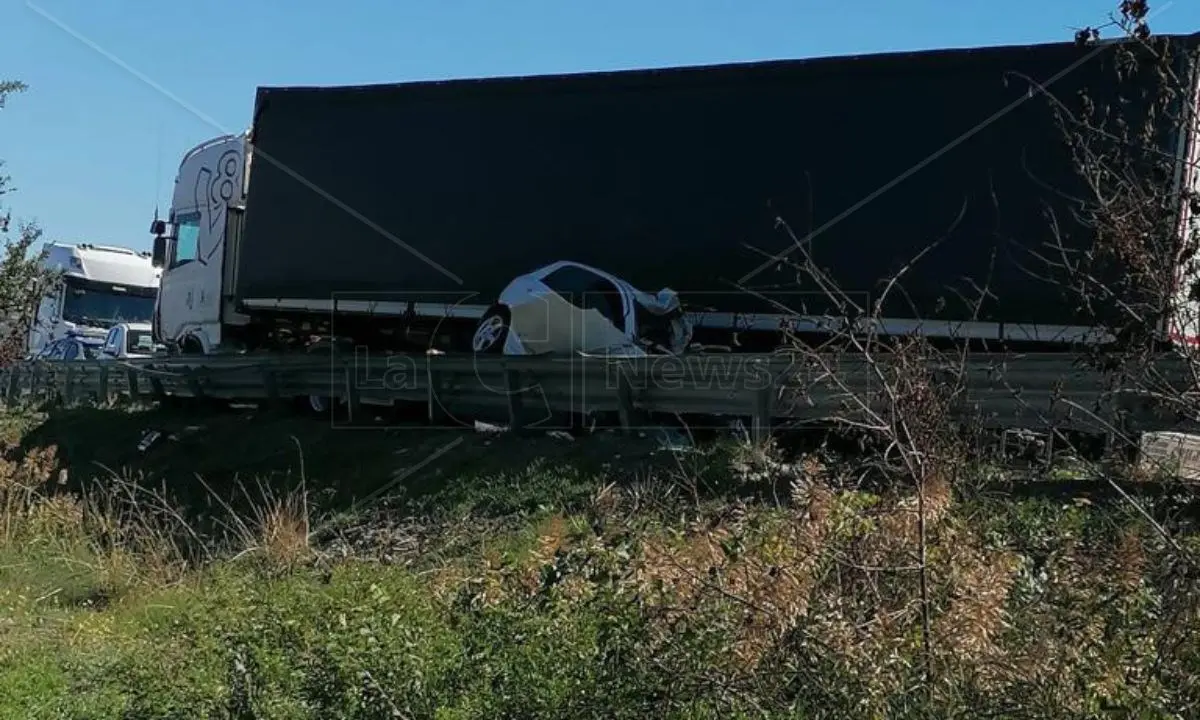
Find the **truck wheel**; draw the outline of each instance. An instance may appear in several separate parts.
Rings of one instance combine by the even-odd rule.
[[[169,355],[176,358],[181,357],[204,355],[203,346],[193,337],[189,335],[178,342],[170,343]],[[182,411],[194,408],[200,404],[197,398],[168,394],[158,399],[160,405],[171,410]]]
[[[208,397],[199,398],[172,396],[168,396],[168,400],[173,398],[175,408],[183,408],[194,407],[213,412],[221,412],[229,410],[232,402],[228,399]],[[180,355],[184,357],[206,356],[204,345],[194,335],[188,335],[179,346]]]
[[[510,329],[511,315],[509,309],[502,305],[495,305],[487,311],[479,323],[472,338],[472,349],[475,353],[486,354],[498,354],[502,352]]]

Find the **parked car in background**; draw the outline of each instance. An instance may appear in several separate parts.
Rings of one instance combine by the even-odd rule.
[[[106,359],[135,359],[152,357],[156,351],[156,346],[152,334],[152,327],[150,323],[119,323],[111,328],[103,342],[101,353]]]
[[[43,345],[41,349],[32,359],[53,361],[70,360],[94,360],[100,358],[103,345],[103,339],[89,336],[69,335],[67,336]]]

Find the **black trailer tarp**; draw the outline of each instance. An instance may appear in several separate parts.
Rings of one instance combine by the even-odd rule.
[[[759,297],[736,290],[734,283],[792,242],[775,222],[782,217],[798,237],[828,224],[811,242],[811,254],[857,302],[870,300],[884,281],[933,242],[939,243],[910,270],[886,315],[966,316],[982,284],[993,296],[976,319],[1071,324],[1079,318],[1057,287],[1034,276],[1045,274],[1030,250],[1046,255],[1054,240],[1047,212],[1075,245],[1088,242],[1087,230],[1073,221],[1070,198],[1080,188],[1049,101],[1029,88],[1079,63],[1047,89],[1072,108],[1082,87],[1103,101],[1113,73],[1111,48],[1083,48],[1064,43],[644,71],[329,88],[259,88],[252,139],[255,146],[237,287],[239,298],[361,298],[490,303],[511,278],[554,260],[568,259],[600,267],[650,291],[673,286],[691,303],[731,311],[770,309]],[[773,265],[745,283],[797,309],[819,310],[822,293],[792,269]],[[424,262],[396,239],[429,258]]]

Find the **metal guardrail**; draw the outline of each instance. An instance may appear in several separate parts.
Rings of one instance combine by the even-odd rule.
[[[0,371],[0,385],[9,404],[52,397],[64,402],[107,401],[117,394],[143,398],[206,398],[276,403],[313,394],[343,400],[350,420],[361,416],[364,404],[425,403],[431,420],[486,410],[505,410],[515,430],[558,413],[616,412],[625,426],[636,426],[643,414],[665,412],[707,416],[748,416],[755,435],[763,435],[778,421],[820,422],[858,417],[872,410],[886,415],[888,401],[880,375],[889,373],[888,360],[869,361],[852,355],[824,358],[799,355],[704,354],[642,358],[582,357],[567,358],[454,355],[225,355],[127,361],[43,361],[22,363]],[[1149,430],[1170,427],[1173,422],[1146,410],[1135,392],[1115,386],[1113,376],[1081,368],[1076,357],[1060,354],[1031,354],[999,357],[982,355],[967,360],[965,366],[934,368],[934,383],[939,372],[966,380],[956,411],[986,424],[1010,428],[1062,427],[1104,432],[1118,416],[1125,429]],[[1185,382],[1184,368],[1164,359],[1164,375]]]

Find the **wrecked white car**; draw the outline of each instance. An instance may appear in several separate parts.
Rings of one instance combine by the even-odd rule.
[[[691,340],[692,328],[684,314],[677,294],[668,288],[653,294],[641,291],[627,282],[600,270],[570,261],[560,261],[514,279],[481,319],[473,336],[472,344],[474,352],[513,355],[563,354],[595,354],[629,356],[683,352]]]

